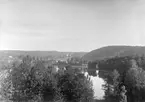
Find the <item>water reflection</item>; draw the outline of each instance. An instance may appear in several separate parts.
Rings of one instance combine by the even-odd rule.
[[[102,85],[104,84],[104,80],[98,76],[98,71],[91,72],[93,73],[93,76],[92,75],[90,75],[90,73],[87,72],[85,74],[87,76],[88,75],[88,77],[92,80],[92,83],[93,83],[93,89],[94,89],[94,97],[98,99],[103,99],[103,96],[104,96],[104,90],[102,89]],[[95,72],[95,74],[94,73]],[[89,75],[88,75],[89,74]]]

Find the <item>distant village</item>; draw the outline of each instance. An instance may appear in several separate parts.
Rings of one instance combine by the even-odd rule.
[[[53,58],[48,56],[46,57],[32,57],[32,58],[43,61],[43,63],[45,66],[45,68],[52,67],[52,68],[54,72],[58,71],[58,69],[69,69],[67,68],[71,69],[75,69],[81,71],[87,71],[88,65],[86,62],[81,60],[81,58],[77,57],[72,57],[72,56],[68,54],[65,56],[61,56],[58,58]],[[18,60],[16,61],[21,61],[21,58],[24,56],[22,55],[18,56],[3,56],[0,58],[0,62],[1,64],[0,68],[2,68],[2,66],[9,64],[13,63],[11,62]]]

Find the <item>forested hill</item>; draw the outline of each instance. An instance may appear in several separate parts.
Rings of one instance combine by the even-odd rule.
[[[92,51],[84,55],[83,58],[84,60],[91,61],[100,60],[105,58],[109,58],[117,56],[123,57],[124,56],[140,55],[145,55],[145,47],[137,46],[105,46],[107,47],[103,47]]]

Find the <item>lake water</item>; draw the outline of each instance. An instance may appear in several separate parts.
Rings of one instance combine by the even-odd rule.
[[[93,77],[95,76],[89,76],[92,81],[93,85],[94,93],[94,97],[98,99],[103,99],[104,94],[104,90],[102,88],[103,83],[104,85],[104,80],[103,79],[98,77],[98,75],[97,76]],[[87,71],[85,74],[86,75],[88,75]],[[98,71],[96,71],[97,75],[98,73]]]

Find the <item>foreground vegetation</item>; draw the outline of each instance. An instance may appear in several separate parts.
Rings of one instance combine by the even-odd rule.
[[[94,61],[96,62],[90,62],[89,65],[91,69],[91,70],[96,68],[96,63],[98,66],[99,72],[99,76],[104,79],[106,83],[103,85],[105,93],[104,99],[105,98],[107,102],[116,102],[122,99],[120,98],[127,97],[127,101],[128,102],[145,102],[145,95],[144,97],[145,91],[145,57],[144,55],[140,56],[134,55],[136,56],[129,56],[121,57],[117,56],[115,57],[102,60]],[[122,85],[124,88],[124,92],[122,95]],[[101,70],[105,71],[107,72],[101,72]],[[120,101],[122,102],[126,102],[126,101]]]
[[[104,99],[106,100],[94,100],[94,93],[92,87],[92,82],[82,73],[78,70],[75,70],[68,66],[65,70],[64,68],[58,70],[50,64],[48,65],[46,60],[44,61],[41,59],[33,58],[29,56],[25,57],[20,57],[20,59],[16,60],[10,65],[3,68],[3,72],[4,76],[1,80],[0,94],[2,99],[6,102],[94,102],[98,102],[102,101],[107,102],[117,102],[120,100],[125,100],[121,102],[144,102],[145,98],[144,93],[145,95],[145,56],[131,56],[119,57],[119,56],[107,59],[95,61],[89,63],[89,68],[91,68],[92,74],[96,74],[96,66],[99,70],[99,76],[104,79],[106,83],[103,86],[105,94]],[[77,62],[79,61],[70,60],[69,63]],[[106,72],[101,73],[101,70],[105,70]]]
[[[6,73],[5,76],[1,82],[1,84],[0,93],[3,100],[10,102],[93,102],[94,100],[93,96],[94,94],[91,81],[85,77],[85,75],[79,72],[69,68],[67,70],[63,70],[63,69],[54,71],[52,66],[48,66],[46,67],[42,60],[35,59],[28,56],[27,56],[17,61],[15,61],[9,66],[5,68]]]

